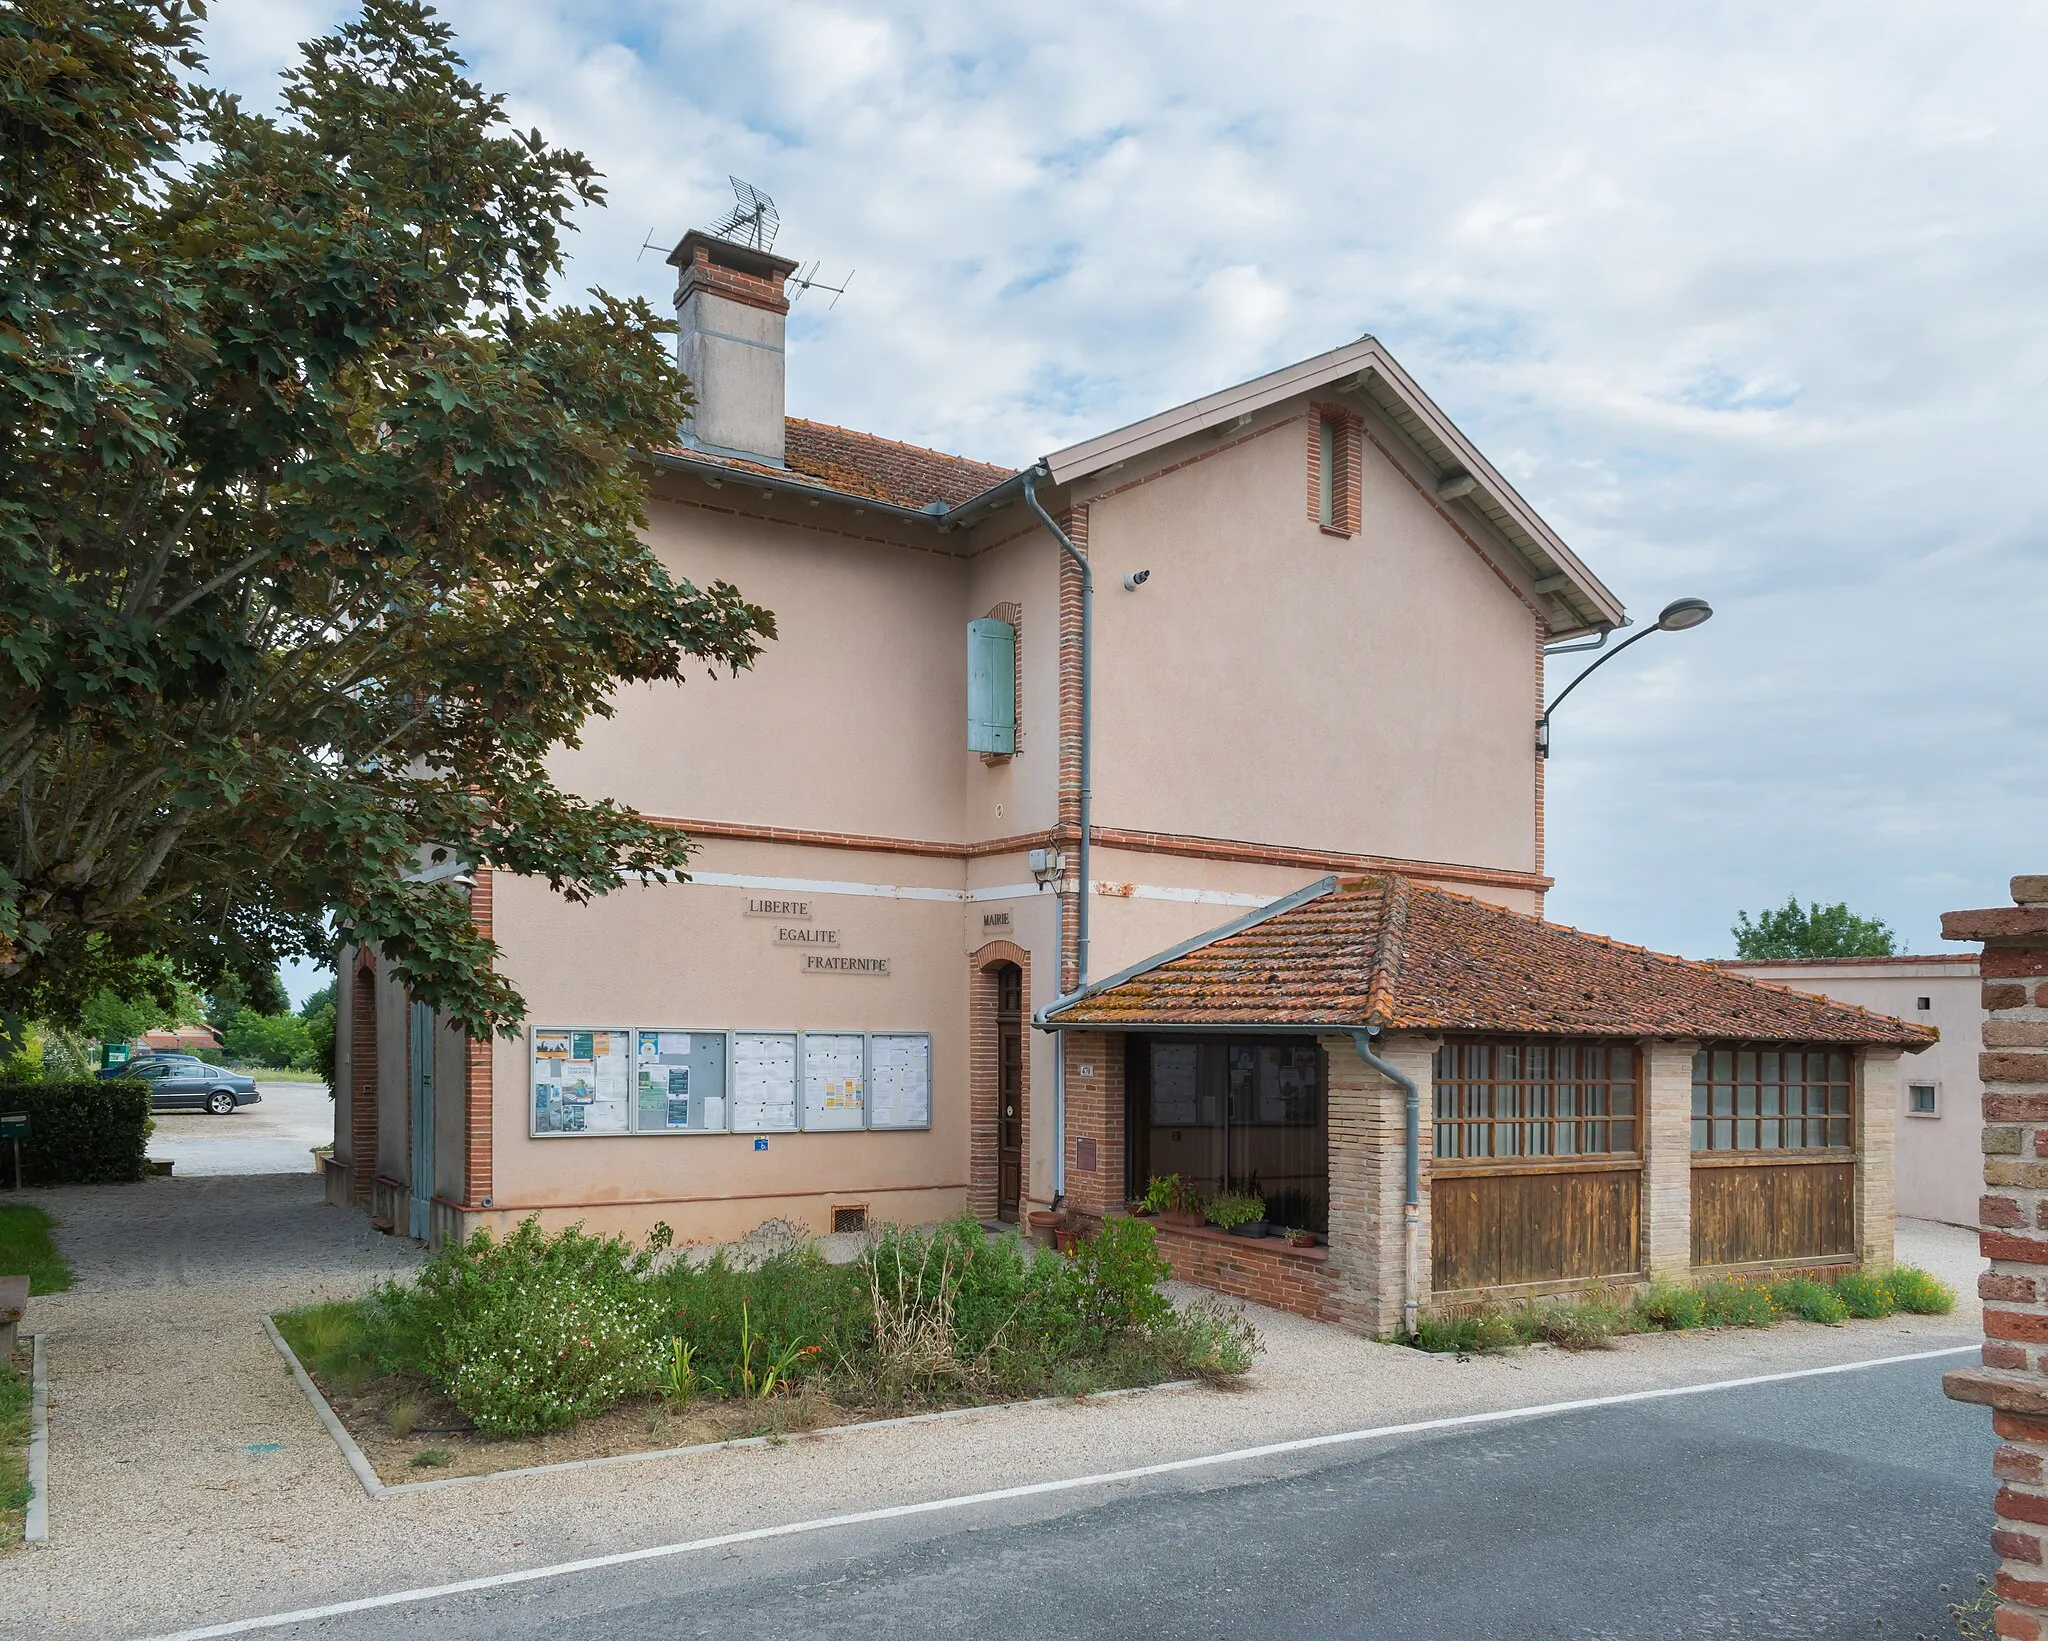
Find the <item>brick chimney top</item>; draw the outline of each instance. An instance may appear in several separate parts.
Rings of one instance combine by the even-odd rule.
[[[784,466],[786,282],[799,264],[771,252],[692,229],[667,259],[677,270],[678,365],[691,382],[696,405],[680,433],[685,446],[780,467]]]

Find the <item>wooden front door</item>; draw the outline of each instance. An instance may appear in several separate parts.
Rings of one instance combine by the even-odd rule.
[[[1004,1222],[1015,1222],[1019,1218],[1022,1175],[1023,1126],[1023,1005],[1021,968],[1013,964],[1002,964],[996,971],[999,1086],[997,1108],[997,1215]]]

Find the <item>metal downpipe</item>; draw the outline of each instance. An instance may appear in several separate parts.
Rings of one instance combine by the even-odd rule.
[[[1377,1028],[1352,1028],[1351,1034],[1362,1061],[1404,1091],[1405,1192],[1403,1222],[1404,1240],[1404,1285],[1402,1309],[1402,1329],[1411,1338],[1416,1337],[1419,1305],[1419,1149],[1420,1099],[1418,1083],[1376,1053],[1370,1042]]]

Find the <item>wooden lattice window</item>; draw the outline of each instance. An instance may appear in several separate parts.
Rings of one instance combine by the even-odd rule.
[[[1703,1047],[1694,1055],[1692,1149],[1697,1152],[1771,1152],[1791,1150],[1847,1150],[1853,1147],[1853,1059],[1846,1050],[1799,1046],[1789,1047],[1738,1043]]]
[[[1634,1044],[1625,1042],[1518,1038],[1448,1041],[1436,1054],[1434,1075],[1435,1157],[1438,1162],[1554,1159],[1636,1153],[1639,1147],[1640,1057]]]

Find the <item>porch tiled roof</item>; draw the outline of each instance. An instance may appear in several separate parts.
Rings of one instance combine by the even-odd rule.
[[[707,467],[812,483],[820,492],[920,511],[936,501],[952,509],[1013,476],[1011,469],[843,428],[796,418],[785,418],[785,468],[689,448],[676,448],[670,454]]]
[[[1109,978],[1047,1016],[1062,1025],[1320,1025],[1430,1031],[1791,1041],[1892,1045],[1917,1050],[1937,1040],[1935,1030],[1504,910],[1391,873],[1325,882],[1191,948]]]

